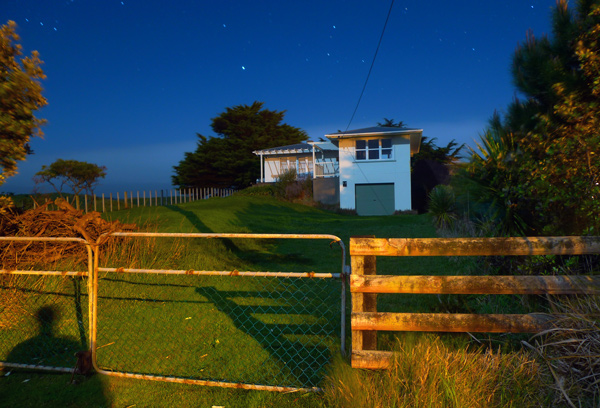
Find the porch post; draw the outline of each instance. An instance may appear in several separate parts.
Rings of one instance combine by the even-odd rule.
[[[315,157],[316,159],[315,150],[315,146],[316,145],[312,144],[312,169],[313,177],[311,178],[315,179],[316,177],[316,166]]]
[[[263,154],[261,151],[260,156],[260,168],[261,174],[260,179],[261,183],[262,183],[266,182],[264,181],[263,158]]]

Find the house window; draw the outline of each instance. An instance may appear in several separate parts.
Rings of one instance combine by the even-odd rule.
[[[356,160],[386,160],[393,159],[392,140],[389,138],[385,139],[356,140]]]
[[[288,171],[288,163],[287,158],[281,158],[280,161],[280,174],[282,174]]]

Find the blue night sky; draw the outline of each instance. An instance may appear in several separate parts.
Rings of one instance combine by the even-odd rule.
[[[230,106],[261,101],[271,110],[286,110],[285,123],[304,129],[313,140],[348,126],[368,72],[390,5],[390,1],[333,1],[75,0],[0,0],[0,23],[15,20],[27,55],[32,50],[39,50],[48,79],[43,83],[49,104],[36,115],[47,119],[44,139],[33,139],[31,145],[36,153],[19,164],[19,175],[9,179],[1,190],[28,194],[34,187],[32,175],[58,158],[81,160],[107,166],[108,174],[96,192],[171,188],[172,166],[178,164],[185,152],[195,150],[197,134],[212,135],[211,119]],[[513,49],[525,39],[526,30],[532,29],[537,36],[550,32],[550,12],[556,0],[457,0],[396,0],[368,85],[350,129],[372,126],[386,117],[423,130],[426,137],[437,138],[440,146],[453,139],[473,145],[495,109],[502,111],[516,94],[509,73]]]

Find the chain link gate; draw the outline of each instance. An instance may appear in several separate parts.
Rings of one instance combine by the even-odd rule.
[[[85,278],[90,275],[93,264],[92,248],[88,242],[80,238],[20,237],[0,237],[0,242],[7,246],[13,243],[43,243],[50,246],[57,244],[76,243],[84,246],[87,253],[87,271],[57,270],[36,270],[4,269],[0,270],[0,352],[0,368],[19,368],[72,373],[77,359],[74,353],[89,349],[89,309],[91,305],[88,295],[89,291],[88,282]]]
[[[91,341],[93,362],[98,373],[115,376],[225,387],[279,391],[316,390],[333,353],[345,351],[345,247],[340,238],[331,235],[285,234],[223,234],[111,233],[111,237],[281,239],[326,239],[337,243],[342,248],[340,273],[290,272],[276,272],[132,269],[99,266],[101,244],[97,247],[92,285]],[[97,243],[105,240],[107,236],[100,236]]]

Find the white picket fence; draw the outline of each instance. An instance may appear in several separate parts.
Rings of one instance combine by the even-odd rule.
[[[153,190],[133,190],[108,194],[94,195],[67,196],[67,201],[75,207],[82,209],[86,212],[93,211],[105,212],[138,207],[176,205],[184,203],[216,197],[227,197],[233,194],[236,190],[232,189],[214,188],[189,188],[187,189]],[[37,203],[34,200],[34,209]]]

